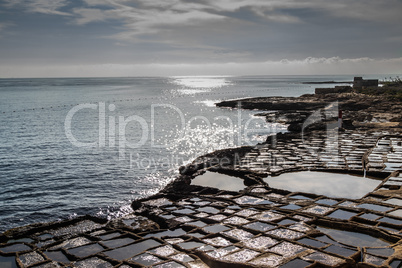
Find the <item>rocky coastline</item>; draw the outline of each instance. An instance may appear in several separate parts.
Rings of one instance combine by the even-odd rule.
[[[218,103],[218,107],[236,109],[257,109],[267,122],[287,124],[289,132],[270,136],[261,144],[217,151],[197,158],[190,164],[181,168],[179,177],[158,194],[132,202],[133,213],[125,217],[109,221],[88,216],[65,221],[27,226],[10,230],[0,235],[0,263],[7,267],[246,267],[402,267],[402,104],[398,101],[351,92],[349,93],[304,95],[296,98],[272,97],[225,101]],[[333,197],[315,193],[288,190],[271,187],[265,180],[268,176],[277,176],[290,172],[324,172],[323,181],[332,174],[350,174],[375,178],[378,182],[377,186],[360,198]],[[234,191],[198,185],[192,182],[207,172],[217,174],[216,181],[222,180],[219,174],[243,180],[242,190]],[[342,127],[338,126],[342,114]]]

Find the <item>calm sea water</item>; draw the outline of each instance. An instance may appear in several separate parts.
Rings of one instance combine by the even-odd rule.
[[[130,212],[130,201],[156,193],[175,177],[179,166],[189,162],[198,156],[219,149],[257,143],[265,140],[268,134],[284,130],[284,126],[267,124],[261,119],[254,116],[255,112],[216,108],[214,102],[226,99],[265,96],[296,96],[313,92],[318,85],[304,85],[303,81],[353,80],[353,76],[318,76],[314,77],[300,76],[260,77],[181,77],[159,78],[92,78],[28,79],[0,79],[0,213],[0,231],[32,223],[62,219],[87,214],[91,214],[111,218],[120,216]]]

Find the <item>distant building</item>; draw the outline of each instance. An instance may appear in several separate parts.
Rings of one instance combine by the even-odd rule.
[[[373,79],[365,80],[361,77],[354,77],[353,88],[356,89],[360,90],[366,88],[378,88],[378,79]]]

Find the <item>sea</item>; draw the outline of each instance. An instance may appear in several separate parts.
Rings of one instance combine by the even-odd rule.
[[[131,212],[130,204],[134,200],[155,194],[177,177],[179,167],[189,163],[199,156],[216,150],[260,143],[275,133],[286,131],[286,126],[278,123],[268,123],[254,111],[216,107],[215,103],[224,100],[253,97],[272,96],[297,96],[314,93],[315,87],[334,87],[327,84],[307,84],[303,82],[352,81],[354,76],[178,76],[172,77],[74,78],[0,79],[0,232],[12,228],[34,223],[62,220],[88,214],[110,219],[123,216]],[[383,78],[384,76],[371,75],[364,78]]]

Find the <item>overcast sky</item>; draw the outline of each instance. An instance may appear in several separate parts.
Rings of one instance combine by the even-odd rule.
[[[106,76],[213,75],[270,74],[337,74],[402,73],[402,0],[198,0],[0,0],[0,77]]]

